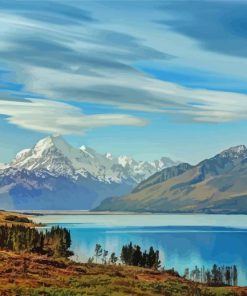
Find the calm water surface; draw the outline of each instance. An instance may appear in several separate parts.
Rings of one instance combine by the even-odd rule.
[[[96,243],[100,243],[102,247],[110,252],[115,252],[119,255],[122,245],[131,242],[134,244],[138,244],[144,249],[152,246],[160,251],[162,263],[167,269],[173,267],[183,274],[185,268],[204,265],[210,267],[215,263],[219,265],[231,265],[236,264],[239,271],[239,285],[247,285],[247,216],[243,215],[99,215],[83,214],[81,215],[47,215],[35,217],[36,222],[46,223],[48,227],[55,225],[59,225],[70,229],[72,237],[72,249],[76,254],[75,259],[86,261],[92,255]]]

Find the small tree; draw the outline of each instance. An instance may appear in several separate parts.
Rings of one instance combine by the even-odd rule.
[[[147,268],[148,260],[148,255],[146,250],[145,250],[142,255],[142,259],[141,266],[145,268],[146,266]]]
[[[211,284],[212,280],[212,278],[211,274],[209,270],[207,270],[206,273],[206,282],[207,284]]]
[[[108,251],[106,250],[103,251],[102,263],[106,264],[107,262]]]
[[[211,272],[212,274],[212,281],[216,286],[218,283],[218,268],[216,264],[214,264]]]
[[[142,253],[141,249],[139,245],[135,245],[137,246],[134,246],[134,249],[132,257],[132,265],[137,266],[141,266],[142,260]]]
[[[230,286],[231,282],[231,276],[230,267],[226,267],[225,276],[225,278],[226,284]]]
[[[149,250],[147,263],[148,263],[147,266],[149,268],[154,268],[156,260],[156,257],[155,252],[152,246],[151,246]]]
[[[238,274],[236,265],[234,265],[233,268],[233,285],[236,286],[238,285]]]
[[[97,264],[97,259],[102,256],[102,252],[103,252],[102,248],[100,244],[96,244],[95,249],[95,254],[96,262]]]
[[[122,248],[122,249],[120,257],[122,262],[127,265],[133,265],[132,263],[133,259],[133,255],[134,249],[131,242],[130,243],[129,245],[124,245]]]
[[[189,268],[185,268],[184,274],[184,278],[189,280],[190,279],[190,275]]]
[[[94,262],[94,257],[93,256],[88,258],[88,263],[91,264]]]
[[[157,249],[155,252],[155,261],[154,266],[153,266],[155,270],[158,270],[161,266],[161,261],[159,259],[159,252]]]
[[[199,268],[196,266],[195,267],[194,271],[195,275],[195,279],[194,280],[198,282],[200,281],[200,277],[201,273]]]
[[[111,253],[109,261],[111,264],[116,264],[117,260],[118,262],[118,258],[115,253],[114,251],[113,253]]]

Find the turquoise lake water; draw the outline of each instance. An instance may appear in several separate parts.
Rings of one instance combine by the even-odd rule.
[[[219,265],[237,265],[239,273],[239,285],[247,285],[247,216],[243,215],[143,215],[94,215],[90,214],[72,215],[46,215],[35,217],[36,221],[46,223],[48,227],[55,225],[59,225],[70,229],[72,238],[72,249],[75,254],[74,259],[84,261],[93,255],[94,248],[96,243],[101,244],[103,248],[111,252],[116,252],[119,256],[122,245],[131,242],[134,244],[139,244],[143,249],[147,249],[151,246],[160,251],[162,265],[166,268],[176,268],[182,275],[186,267],[192,268],[196,265],[210,267],[215,263]]]

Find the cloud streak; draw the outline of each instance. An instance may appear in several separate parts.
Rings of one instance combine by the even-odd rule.
[[[57,133],[65,135],[68,134],[83,134],[86,130],[97,127],[101,127],[114,125],[125,126],[143,126],[147,123],[143,119],[128,115],[122,114],[105,114],[87,115],[83,114],[79,108],[60,102],[32,99],[27,101],[16,101],[0,100],[0,114],[6,116],[6,120],[10,123],[26,129],[47,133]]]
[[[130,33],[110,30],[102,25],[89,13],[80,7],[78,2],[71,2],[71,6],[56,2],[42,2],[41,4],[19,1],[17,6],[9,4],[3,0],[2,13],[0,9],[0,59],[7,67],[16,71],[16,80],[24,85],[27,90],[38,96],[46,98],[44,110],[48,111],[48,105],[54,112],[49,113],[51,117],[55,114],[54,104],[56,100],[87,102],[101,104],[106,104],[114,108],[129,110],[166,113],[179,120],[183,119],[195,122],[222,122],[247,119],[247,95],[232,92],[216,91],[204,89],[194,89],[155,79],[148,76],[135,68],[136,63],[151,61],[169,61],[175,58],[160,49],[158,45],[147,45],[146,40],[135,36]],[[93,126],[105,122],[119,124],[129,124],[132,119],[132,124],[143,124],[137,118],[129,117],[119,117],[104,118],[100,115],[88,118],[89,125]],[[31,123],[23,118],[17,123],[18,115],[10,113],[9,121],[27,128]],[[190,9],[188,13],[194,15],[197,8],[192,9],[189,1],[180,3],[179,17],[186,17],[182,3],[188,3]],[[81,115],[71,111],[72,105],[65,104],[61,116],[64,116],[66,107],[79,121]],[[170,20],[169,25],[185,35],[191,35],[176,28],[177,20]],[[57,126],[64,134],[72,121],[72,116],[68,116],[68,126],[63,128]],[[165,8],[171,12],[175,8],[170,4]],[[41,130],[41,118],[36,128]],[[29,105],[41,104],[42,101],[33,102]],[[210,5],[208,1],[203,1],[203,5]],[[88,128],[79,124],[79,129]],[[189,30],[185,25],[183,30]],[[49,103],[48,99],[55,101]],[[210,13],[214,19],[214,13]],[[212,4],[213,9],[216,4]]]
[[[207,50],[223,54],[240,57],[247,57],[247,53],[246,49],[247,45],[247,21],[246,17],[247,11],[247,5],[246,1],[217,0],[213,1],[204,0],[196,1],[186,0],[188,1],[167,1],[160,6],[159,9],[163,10],[165,17],[159,23],[164,24],[174,31],[194,39],[199,42],[200,45]]]
[[[49,23],[54,24],[64,24],[69,25],[96,22],[96,20],[92,17],[90,13],[79,7],[77,7],[63,3],[55,1],[37,1],[21,0],[23,1],[13,0],[11,3],[7,0],[0,0],[0,6],[2,11],[9,12],[13,12],[17,15],[24,16],[31,19]]]
[[[80,75],[64,73],[62,74],[55,71],[43,68],[33,69],[31,75],[37,82],[39,77],[39,82],[35,84],[35,89],[42,90],[51,97],[62,97],[68,100],[75,98],[79,101],[113,105],[117,108],[128,110],[132,110],[150,112],[166,113],[181,121],[182,120],[197,122],[204,122],[217,123],[238,120],[243,120],[247,119],[247,95],[238,93],[200,89],[193,89],[181,86],[177,84],[160,81],[143,76],[138,76],[134,75],[130,78],[113,78],[111,79],[99,77],[81,79]],[[61,87],[56,86],[61,85]]]

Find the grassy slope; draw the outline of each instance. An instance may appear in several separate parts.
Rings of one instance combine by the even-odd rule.
[[[181,175],[172,178],[164,182],[156,184],[125,196],[117,198],[106,199],[96,210],[125,211],[175,212],[198,212],[210,210],[215,213],[220,212],[224,212],[228,213],[235,212],[239,213],[246,212],[247,195],[246,186],[246,174],[242,174],[238,172],[234,175],[229,176],[227,175],[210,177],[209,175],[205,180],[187,185],[183,184],[188,184],[199,176],[199,172],[197,168],[194,168]]]
[[[0,209],[0,225],[6,225],[10,226],[14,224],[15,225],[20,224],[27,227],[33,227],[38,225],[34,223],[33,223],[31,219],[32,219],[32,217],[28,215],[18,213],[14,212],[1,211]],[[31,221],[28,223],[26,223],[20,222],[10,221],[6,219],[9,216],[14,216],[22,218],[27,218]]]
[[[209,288],[205,286],[196,284],[168,274],[164,272],[156,272],[146,269],[123,266],[119,266],[95,264],[80,264],[69,261],[48,258],[34,255],[26,254],[19,255],[7,252],[0,252],[0,295],[26,295],[30,296],[35,295],[62,295],[66,296],[83,295],[103,296],[112,295],[139,295],[146,296],[150,295],[183,296],[211,296],[216,295],[220,296],[247,295],[247,288]]]

